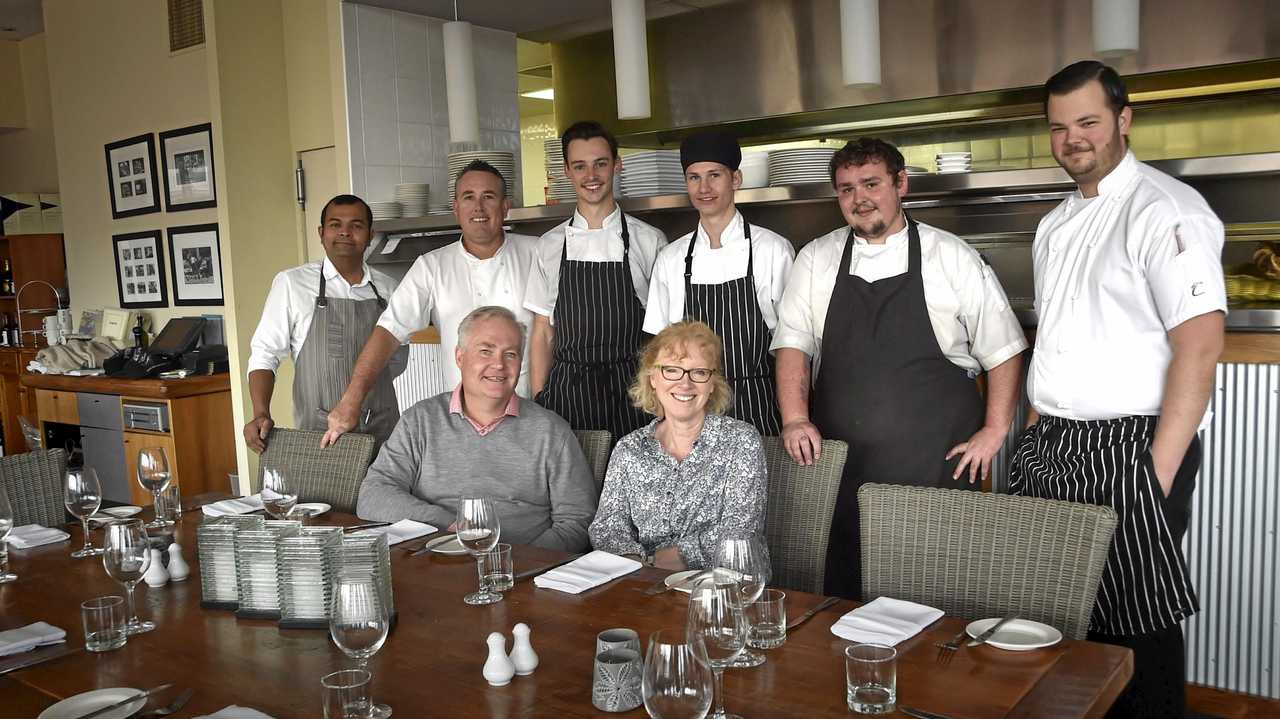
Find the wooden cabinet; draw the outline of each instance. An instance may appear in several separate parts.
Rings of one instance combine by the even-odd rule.
[[[152,504],[152,495],[137,482],[138,455],[141,449],[158,447],[163,449],[170,464],[171,482],[181,487],[180,477],[183,473],[181,466],[183,459],[190,459],[179,455],[174,438],[167,434],[126,430],[123,434],[125,466],[125,478],[129,483],[132,503],[139,506],[146,506]]]
[[[77,394],[73,392],[36,389],[36,403],[38,415],[41,422],[55,422],[67,424],[80,424]]]
[[[58,299],[50,288],[43,284],[34,284],[21,293],[23,314],[19,314],[16,294],[0,295],[0,315],[6,315],[11,323],[16,318],[22,330],[22,347],[0,347],[0,419],[5,455],[28,451],[18,420],[20,414],[35,424],[37,408],[35,394],[20,382],[21,377],[28,374],[25,369],[40,347],[46,345],[42,330],[43,318],[53,313],[58,304]],[[66,294],[66,267],[63,237],[58,234],[0,236],[0,262],[8,260],[12,269],[15,293],[27,283],[34,281],[46,282]]]
[[[37,425],[37,417],[35,392],[20,382],[20,377],[26,373],[25,368],[37,351],[33,349],[22,349],[0,348],[0,427],[3,433],[3,446],[6,454],[13,454],[27,451],[26,441],[18,421],[19,416],[25,416],[32,425]]]

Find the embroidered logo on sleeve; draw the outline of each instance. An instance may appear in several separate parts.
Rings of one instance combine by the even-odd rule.
[[[1191,283],[1191,296],[1200,296],[1204,294],[1204,283],[1199,281]]]

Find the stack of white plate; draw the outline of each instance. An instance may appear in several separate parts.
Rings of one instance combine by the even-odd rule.
[[[769,183],[768,176],[769,151],[756,151],[743,153],[742,160],[739,168],[743,178],[741,189],[766,187]]]
[[[259,528],[243,528],[235,534],[236,572],[238,580],[238,605],[235,616],[242,618],[259,618],[280,619],[280,610],[277,543],[280,538],[296,535],[301,529],[301,522],[289,520],[268,520]]]
[[[429,185],[425,183],[401,183],[396,186],[395,194],[401,210],[401,217],[421,217],[428,213],[429,201]]]
[[[924,175],[931,174],[926,168],[917,166],[906,165],[905,170],[909,176]]]
[[[796,148],[770,151],[768,158],[768,180],[770,186],[779,186],[808,183],[830,183],[829,165],[835,150],[831,148]]]
[[[453,212],[451,204],[441,204],[437,205],[430,205],[427,213],[431,215],[450,214]]]
[[[335,579],[358,580],[370,580],[378,586],[388,613],[395,613],[394,605],[389,548],[386,534],[370,535],[348,534],[343,537],[339,566],[335,574]]]
[[[936,160],[939,174],[961,173],[970,171],[972,157],[970,152],[965,151],[963,152],[941,152],[936,155]]]
[[[201,605],[207,608],[236,608],[238,600],[238,580],[236,568],[235,536],[240,529],[260,529],[265,526],[265,519],[260,515],[229,515],[206,519],[197,529],[197,552],[201,577]]]
[[[457,174],[473,161],[480,160],[488,163],[501,173],[506,181],[508,197],[515,192],[515,165],[513,153],[509,151],[481,151],[454,152],[448,156],[448,172],[449,176],[448,191],[449,200],[452,205],[455,195],[455,183]]]
[[[337,527],[302,527],[297,535],[282,536],[277,545],[281,626],[327,628],[332,585],[341,555],[343,531]]]
[[[628,197],[638,197],[671,194],[681,194],[687,191],[678,150],[654,150],[630,154],[624,158],[620,182],[622,195]]]
[[[546,196],[547,203],[574,201],[576,196],[572,181],[565,177],[564,158],[559,137],[544,141],[545,164],[547,177]]]
[[[397,201],[373,201],[369,203],[373,216],[374,222],[389,219],[396,219],[402,217],[402,210],[401,203]]]

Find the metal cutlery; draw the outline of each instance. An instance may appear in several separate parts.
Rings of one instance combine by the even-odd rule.
[[[409,552],[408,556],[412,557],[421,555],[430,552],[431,548],[430,546],[433,540],[439,537],[442,533],[442,531],[437,531],[426,536],[426,540],[422,546]]]
[[[143,719],[147,717],[157,717],[168,716],[181,710],[194,693],[194,688],[189,688],[182,692],[168,705],[151,710],[135,715],[132,719]]]
[[[139,699],[145,699],[157,693],[172,687],[172,683],[166,683],[153,688],[138,694],[132,695],[121,700],[95,710],[86,714],[76,717],[76,719],[90,719],[101,716],[121,707],[125,706]]]
[[[1017,613],[1010,613],[974,639],[968,642],[968,646],[972,647],[981,645],[985,643],[1005,624],[1017,618]]]
[[[944,715],[934,713],[914,708],[899,705],[897,709],[903,713],[916,719],[951,719]]]
[[[668,590],[678,590],[688,588],[708,575],[708,572],[699,572],[684,579],[674,584],[668,585],[665,578],[656,583],[643,592],[649,596],[660,594]]]
[[[839,601],[839,597],[828,597],[807,611],[796,619],[788,623],[787,628],[788,632],[793,631],[821,611],[833,605]]]
[[[352,525],[343,527],[343,531],[350,531],[375,528],[390,526],[392,522],[374,522],[362,524]]]
[[[963,629],[946,643],[935,644],[940,649],[936,658],[936,662],[944,666],[949,665],[952,659],[967,636],[967,631]]]

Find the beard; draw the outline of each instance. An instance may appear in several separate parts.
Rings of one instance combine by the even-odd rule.
[[[864,239],[877,239],[883,236],[887,229],[887,223],[882,219],[878,219],[866,224],[854,224],[856,234]]]

